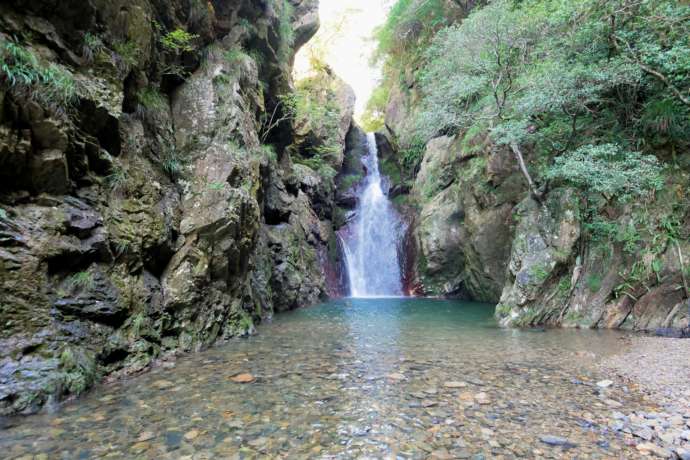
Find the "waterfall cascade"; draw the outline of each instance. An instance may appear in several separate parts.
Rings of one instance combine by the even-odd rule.
[[[374,134],[370,132],[367,137],[369,154],[362,159],[368,173],[362,187],[351,234],[344,242],[351,297],[403,296],[403,292],[398,247],[403,235],[403,223],[383,189],[379,167],[377,146]]]

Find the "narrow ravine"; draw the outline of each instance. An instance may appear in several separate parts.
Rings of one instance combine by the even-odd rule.
[[[504,459],[690,459],[690,305],[690,5],[687,0],[118,0],[10,0],[0,2],[0,457],[14,460],[91,459],[197,460]]]
[[[379,169],[379,160],[375,136],[370,132],[367,136],[368,154],[362,160],[367,175],[361,186],[355,221],[345,233],[349,233],[344,239],[348,276],[350,283],[350,296],[355,297],[372,297],[401,296],[403,292],[399,254],[399,247],[404,231],[404,223],[388,198],[383,179]]]

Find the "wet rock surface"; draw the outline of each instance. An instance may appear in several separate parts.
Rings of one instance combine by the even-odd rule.
[[[601,371],[596,364],[615,349],[628,347],[617,332],[560,330],[516,332],[498,329],[486,305],[420,300],[347,300],[279,315],[272,323],[260,326],[258,335],[198,354],[164,362],[149,374],[94,389],[85,399],[65,404],[56,413],[3,420],[0,447],[8,458],[57,454],[69,458],[413,458],[635,458],[667,452],[654,436],[655,448],[626,429],[637,419],[630,415],[620,430],[615,423],[620,414],[636,414],[653,433],[667,433],[656,430],[662,421],[652,403],[644,400],[640,391]],[[609,377],[614,382],[605,389],[596,384]],[[687,424],[690,419],[680,416],[671,427]],[[682,447],[683,429],[678,429]]]

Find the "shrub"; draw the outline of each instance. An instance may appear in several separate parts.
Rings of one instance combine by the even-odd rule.
[[[164,35],[160,38],[160,42],[164,49],[175,54],[180,54],[183,52],[190,52],[194,50],[193,42],[198,38],[198,35],[192,34],[181,28],[178,28]]]
[[[635,152],[626,151],[616,144],[602,144],[585,146],[569,154],[558,157],[546,177],[551,179],[564,181],[589,193],[600,193],[608,198],[617,197],[624,200],[637,196],[644,195],[651,191],[660,189],[663,184],[660,165],[656,157]]]

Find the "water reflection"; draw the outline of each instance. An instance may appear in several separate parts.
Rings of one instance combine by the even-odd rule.
[[[44,454],[51,458],[297,458],[428,458],[432,452],[444,452],[451,456],[532,457],[545,453],[538,437],[548,432],[566,437],[579,444],[576,453],[548,448],[551,457],[631,457],[635,453],[606,428],[611,411],[595,394],[593,382],[600,378],[594,366],[596,358],[622,348],[621,333],[563,330],[540,332],[503,330],[496,327],[490,308],[482,304],[416,299],[344,299],[278,316],[272,323],[261,326],[259,335],[179,359],[172,370],[160,368],[132,380],[101,387],[82,399],[65,405],[60,412],[15,420],[16,426],[0,432],[0,447],[9,459]],[[635,394],[631,392],[614,396],[628,408],[640,405]],[[252,384],[235,384],[230,378],[239,373],[250,373],[257,378]]]

